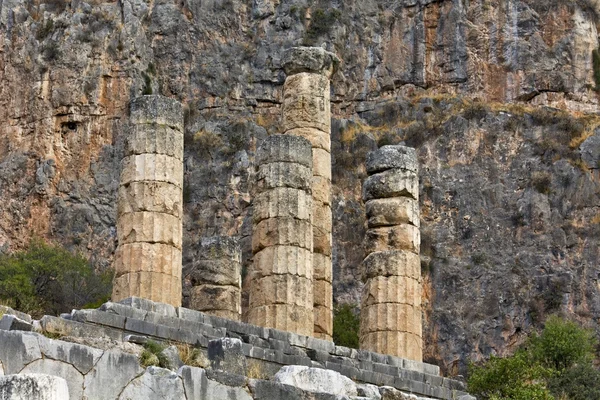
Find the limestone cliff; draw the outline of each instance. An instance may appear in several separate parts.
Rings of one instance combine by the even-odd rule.
[[[301,43],[324,45],[343,59],[338,73],[332,78],[334,219],[334,287],[336,300],[357,302],[365,218],[360,193],[365,153],[380,144],[401,142],[417,148],[421,164],[422,264],[427,285],[424,292],[426,361],[439,362],[448,372],[463,372],[466,358],[506,352],[549,313],[561,310],[592,322],[600,316],[598,272],[600,222],[599,135],[592,51],[598,48],[596,21],[600,8],[596,0],[399,0],[314,1],[238,0],[120,0],[116,2],[46,0],[5,0],[0,3],[0,246],[6,251],[23,247],[34,234],[86,252],[98,268],[109,268],[116,245],[116,196],[129,100],[144,93],[160,93],[185,103],[184,264],[195,261],[201,237],[208,235],[241,235],[246,264],[250,256],[252,181],[256,145],[269,133],[278,133],[284,77],[280,59],[284,49]],[[566,112],[532,106],[554,106]]]

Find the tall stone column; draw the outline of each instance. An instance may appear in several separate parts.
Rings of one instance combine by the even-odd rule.
[[[241,320],[241,263],[242,253],[237,238],[222,236],[205,237],[201,240],[199,254],[196,260],[184,272],[185,281],[191,284],[189,292],[189,308],[212,315],[233,320]]]
[[[339,63],[337,56],[319,47],[295,47],[285,52],[282,62],[287,78],[284,85],[283,102],[283,134],[300,136],[309,140],[312,146],[313,168],[312,186],[313,204],[313,228],[314,308],[314,337],[331,341],[333,332],[332,263],[332,222],[331,199],[331,137],[330,92],[330,79]]]
[[[257,173],[256,194],[253,205],[253,233],[252,237],[253,263],[249,296],[248,322],[261,326],[274,328],[311,336],[313,331],[313,282],[312,253],[313,239],[311,186],[312,178],[312,158],[311,145],[305,138],[289,135],[274,135],[267,138],[256,153]]]
[[[182,236],[183,138],[183,118],[182,105],[177,101],[161,96],[143,96],[132,101],[130,105],[130,131],[126,140],[124,157],[121,162],[121,173],[118,194],[117,227],[118,245],[114,259],[115,274],[112,297],[115,302],[131,296],[140,297],[177,306],[181,305]]]
[[[363,199],[366,203],[366,210],[368,221],[368,228],[364,242],[367,255],[362,264],[364,286],[361,301],[360,348],[384,354],[388,354],[422,362],[421,282],[420,259],[420,217],[418,198],[419,191],[418,176],[418,164],[415,150],[404,146],[385,146],[367,156],[367,172],[370,176],[363,183]]]

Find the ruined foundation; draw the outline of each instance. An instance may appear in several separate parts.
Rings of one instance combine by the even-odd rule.
[[[241,263],[242,253],[237,238],[222,236],[202,238],[200,245],[199,255],[189,267],[184,270],[184,280],[190,284],[189,295],[189,308],[203,312],[207,314],[238,321],[241,319]]]
[[[114,262],[115,274],[112,297],[114,301],[136,296],[177,306],[181,306],[182,230],[183,143],[183,115],[181,103],[161,96],[144,96],[131,101],[130,129],[126,140],[124,157],[121,162],[121,173],[118,193],[117,226],[118,244]]]
[[[312,155],[310,143],[306,139],[290,135],[275,135],[267,138],[257,152],[257,172],[256,195],[253,208],[253,233],[252,237],[253,263],[249,296],[248,320],[251,324],[274,328],[309,336],[313,334],[313,279],[312,256],[313,239],[311,186],[312,176]]]
[[[331,147],[330,80],[340,60],[336,56],[319,47],[299,47],[290,49],[284,54],[282,63],[287,75],[284,86],[283,103],[283,132],[287,135],[296,135],[308,139],[312,146],[313,168],[312,184],[313,204],[313,227],[314,309],[314,337],[331,341],[333,332],[332,317],[333,312],[332,273],[332,222],[331,199]]]
[[[422,361],[421,284],[420,261],[420,222],[418,198],[418,164],[415,150],[404,146],[386,146],[369,154],[367,160],[367,172],[370,176],[364,182],[363,193],[368,221],[368,228],[364,242],[367,255],[363,262],[363,280],[365,284],[361,301],[360,348],[417,361]]]

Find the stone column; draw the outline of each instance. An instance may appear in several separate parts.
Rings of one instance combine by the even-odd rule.
[[[117,229],[118,245],[114,259],[115,275],[113,286],[113,302],[132,296],[140,297],[177,306],[181,306],[182,232],[183,142],[183,118],[182,105],[177,101],[160,96],[143,96],[132,101],[130,105],[130,131],[126,140],[124,157],[121,162],[120,188],[118,192]]]
[[[242,253],[237,239],[232,237],[216,236],[203,238],[200,247],[199,255],[189,268],[184,271],[185,280],[191,284],[189,292],[189,308],[220,317],[235,320],[241,320],[241,265]]]
[[[314,238],[313,251],[314,285],[314,337],[331,341],[333,332],[332,263],[332,222],[331,199],[331,146],[330,79],[339,63],[337,56],[319,47],[299,47],[286,50],[282,61],[287,77],[284,85],[283,102],[283,134],[300,136],[309,140],[312,146],[313,166],[312,188],[313,202],[313,234]]]
[[[366,203],[366,212],[368,220],[368,228],[364,242],[367,255],[363,262],[363,280],[365,284],[362,294],[361,303],[360,348],[384,354],[388,354],[422,362],[421,282],[420,263],[420,216],[418,200],[419,189],[418,178],[418,164],[415,150],[404,146],[385,146],[367,156],[367,172],[370,176],[363,183],[363,199]]]
[[[258,150],[256,155],[257,171],[256,194],[253,205],[253,233],[252,237],[253,263],[249,296],[248,322],[262,326],[275,328],[309,336],[313,334],[313,284],[312,251],[313,241],[311,184],[312,180],[312,158],[311,145],[305,138],[289,135],[274,135],[267,138]]]

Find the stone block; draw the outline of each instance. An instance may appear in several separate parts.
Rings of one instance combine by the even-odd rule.
[[[134,379],[128,384],[118,398],[123,400],[130,399],[139,399],[156,400],[161,399],[186,400],[186,396],[184,390],[183,382],[176,373],[167,369],[152,366],[147,368],[144,374]]]
[[[331,179],[326,178],[321,176],[317,176],[313,175],[312,180],[312,193],[313,201],[318,204],[331,205],[332,192],[332,188]]]
[[[303,137],[309,141],[314,149],[316,148],[331,152],[331,136],[329,132],[325,132],[321,130],[313,128],[293,128],[283,132],[287,135],[291,135]]]
[[[230,311],[236,314],[235,320],[239,320],[241,315],[241,289],[236,286],[213,285],[203,284],[191,288],[190,292],[189,305],[193,309],[211,314],[211,311],[216,310]]]
[[[411,305],[417,307],[421,307],[421,285],[420,281],[404,276],[393,276],[385,277],[379,276],[367,280],[362,292],[361,301],[361,308],[380,303],[398,303]]]
[[[168,126],[156,124],[136,124],[130,125],[129,133],[125,139],[125,147],[124,156],[144,154],[162,154],[170,156],[183,161],[183,143],[184,139],[182,131],[179,131]]]
[[[177,313],[176,309],[173,305],[162,302],[157,302],[149,299],[132,296],[130,297],[119,301],[119,304],[125,305],[133,308],[166,316],[172,317],[176,317]]]
[[[83,322],[81,323],[88,322],[101,325],[105,325],[119,329],[123,329],[125,325],[126,318],[122,316],[97,310],[72,310],[72,321]]]
[[[333,353],[335,349],[335,345],[333,342],[312,337],[308,337],[310,338],[307,338],[307,347],[311,349],[318,350],[329,353]]]
[[[315,305],[313,309],[314,315],[314,332],[315,337],[325,340],[331,341],[331,337],[333,330],[333,311],[331,307],[323,306],[319,305]]]
[[[183,198],[182,187],[170,183],[150,181],[141,181],[119,186],[117,201],[117,214],[120,216],[125,214],[145,211],[169,214],[179,218],[183,216],[182,208]]]
[[[296,163],[312,169],[312,147],[309,141],[303,137],[290,135],[272,135],[265,138],[256,153],[255,162],[258,166],[271,163],[279,162]]]
[[[33,321],[30,315],[27,314],[19,311],[17,311],[7,306],[1,305],[0,306],[0,315],[14,315],[20,319],[25,321],[29,323],[32,323]]]
[[[321,75],[306,73],[300,73],[287,78],[284,84],[283,93],[283,121],[282,128],[284,132],[298,128],[313,128],[330,134],[331,129],[330,98],[330,84],[329,79]]]
[[[208,356],[212,370],[221,370],[240,375],[246,375],[247,370],[246,359],[243,353],[241,340],[230,338],[222,338],[209,341],[208,350]]]
[[[331,154],[323,149],[315,148],[313,150],[313,163],[312,174],[315,176],[319,176],[324,178],[330,180],[332,179],[332,175]]]
[[[367,173],[372,174],[392,169],[401,169],[412,172],[418,173],[418,159],[415,148],[413,148],[400,145],[387,145],[367,154],[366,165]]]
[[[241,264],[236,261],[225,259],[220,260],[196,260],[183,271],[184,278],[191,282],[192,286],[196,286],[204,284],[221,285],[228,286],[241,287]]]
[[[382,331],[363,334],[359,338],[361,348],[368,349],[379,353],[388,354],[418,361],[422,361],[422,341],[421,337],[411,333],[403,332]]]
[[[135,242],[120,244],[115,252],[114,267],[116,276],[120,276],[127,273],[148,272],[163,273],[161,274],[171,275],[180,279],[182,274],[181,270],[182,262],[182,250],[169,244],[142,242]]]
[[[169,303],[178,308],[181,304],[181,289],[182,283],[180,278],[176,276],[166,274],[150,272],[134,272],[124,274],[115,278],[113,282],[113,289],[112,300],[117,301],[133,296],[146,298],[158,302]]]
[[[151,181],[162,182],[172,184],[178,187],[183,187],[183,164],[181,160],[173,157],[161,154],[142,154],[124,157],[121,161],[120,185],[126,185],[135,182]]]
[[[308,221],[287,217],[285,218],[272,218],[261,221],[253,227],[252,244],[252,249],[255,254],[266,247],[279,245],[296,246],[310,250],[313,246],[313,233],[312,224]]]
[[[0,330],[0,360],[3,365],[5,374],[9,375],[19,373],[23,367],[42,357],[41,351],[38,341],[38,335],[30,332],[12,331]]]
[[[239,263],[242,263],[241,249],[238,237],[226,236],[211,236],[209,237],[203,237],[200,242],[198,259],[203,260],[221,260],[225,259],[235,261]]]
[[[289,217],[301,220],[311,221],[312,215],[313,201],[309,192],[303,190],[290,188],[275,188],[277,189],[268,190],[258,194],[253,201],[253,222],[257,223],[265,219],[283,217]]]
[[[145,95],[132,100],[130,104],[130,121],[135,124],[150,124],[154,123],[169,126],[183,132],[184,121],[182,104],[176,100],[158,95]]]
[[[57,376],[64,379],[67,383],[69,395],[68,399],[81,399],[83,394],[83,389],[84,377],[78,370],[71,365],[65,362],[48,359],[39,359],[29,364],[19,372],[23,374],[40,374]]]
[[[206,314],[198,311],[187,308],[181,307],[177,307],[177,315],[180,319],[188,321],[196,322],[201,323],[208,323],[205,321],[209,320]]]
[[[401,197],[408,197],[419,200],[419,186],[418,177],[416,173],[410,171],[406,171],[398,169],[393,169],[371,175],[364,181],[362,191],[362,198],[364,202],[375,199]]]
[[[313,203],[313,226],[322,230],[331,232],[332,228],[332,211],[330,206],[325,204],[317,203]]]
[[[408,224],[420,227],[420,212],[418,202],[414,199],[407,197],[395,197],[397,198],[376,199],[368,201],[365,205],[369,228],[398,225],[399,224]]]
[[[367,306],[361,307],[360,330],[361,334],[382,331],[393,331],[406,332],[420,336],[422,331],[422,322],[421,309],[408,304],[390,303],[380,303]],[[397,355],[392,353],[384,353],[386,354]],[[373,349],[368,350],[380,352]]]
[[[362,275],[363,283],[368,279],[381,276],[385,277],[392,276],[405,276],[420,281],[421,277],[420,256],[411,251],[401,250],[392,250],[388,251],[379,251],[368,254],[363,261],[362,266],[363,270]]]
[[[333,292],[331,283],[326,281],[318,280],[313,280],[313,288],[314,306],[321,306],[326,308],[332,310],[333,306]]]
[[[260,279],[267,276],[288,274],[290,275],[312,279],[313,275],[312,266],[313,254],[311,250],[293,246],[271,246],[263,249],[254,255],[252,270],[252,279]]]
[[[67,382],[61,377],[44,374],[21,374],[17,375],[12,375],[0,376],[0,399],[5,400],[65,400],[70,398]]]
[[[303,47],[293,47],[286,50],[283,54],[281,62],[285,72],[288,75],[293,75],[299,73],[306,72],[320,74],[329,78],[336,72],[340,64],[340,60],[336,54],[327,51],[321,47]]]
[[[394,250],[407,250],[419,255],[420,249],[420,232],[419,228],[412,225],[405,224],[395,225],[396,226],[372,228],[367,230],[363,243],[366,254],[378,252],[384,252]]]
[[[313,334],[313,310],[298,306],[291,305],[276,304],[272,305],[250,308],[248,312],[248,320],[253,324],[277,329],[309,336]]]
[[[322,254],[328,256],[332,256],[332,239],[331,228],[322,228],[317,226],[313,226],[313,252]]]
[[[181,219],[168,214],[149,212],[138,212],[122,215],[117,222],[117,236],[120,245],[130,243],[142,242],[153,243],[160,243],[170,245],[180,249],[182,245],[182,224]]]
[[[318,253],[313,253],[313,278],[316,282],[318,280],[331,283],[333,278],[332,273],[332,261],[331,256]]]
[[[1,317],[0,322],[0,330],[15,331],[31,331],[34,329],[32,324],[13,315],[6,314]]]
[[[122,340],[123,333],[120,330],[96,325],[90,325],[47,315],[40,320],[40,324],[44,332],[54,334],[61,336],[70,336],[86,338],[91,338],[104,337],[119,341]]]
[[[278,275],[266,276],[252,281],[250,292],[249,304],[250,308],[279,304],[284,305],[292,305],[311,310],[313,305],[313,280],[303,277],[286,274],[284,275]]]
[[[274,162],[261,165],[258,168],[255,187],[258,192],[263,192],[270,189],[279,188],[286,188],[299,189],[310,192],[312,185],[312,179],[313,171],[308,167],[297,163],[281,162]]]
[[[136,355],[125,353],[115,350],[107,350],[96,364],[90,373],[86,374],[84,382],[84,397],[90,399],[117,399],[128,383],[141,374],[143,370],[139,365],[138,358]]]
[[[313,368],[295,365],[282,367],[273,378],[273,381],[280,383],[294,386],[308,392],[317,393],[327,393],[342,396],[358,396],[356,384],[350,379],[337,372],[325,369]]]

